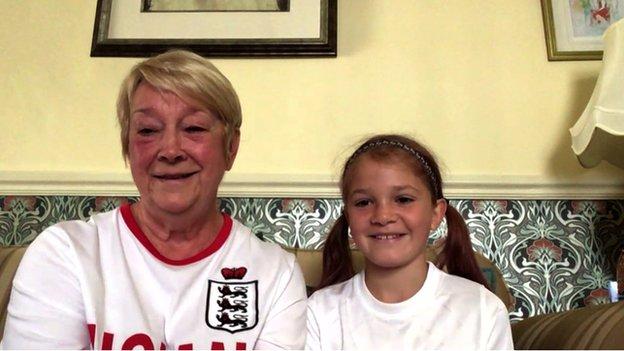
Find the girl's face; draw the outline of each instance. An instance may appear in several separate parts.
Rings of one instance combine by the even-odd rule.
[[[381,161],[377,161],[366,155],[362,155],[351,167],[345,205],[349,224],[354,242],[366,257],[367,267],[371,265],[381,268],[398,268],[409,265],[426,265],[425,249],[429,233],[438,226],[446,211],[446,202],[442,199],[432,202],[431,195],[424,181],[414,173],[408,162],[397,162],[401,160],[394,157]]]

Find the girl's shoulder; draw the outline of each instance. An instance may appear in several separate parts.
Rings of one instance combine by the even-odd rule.
[[[488,306],[494,309],[499,309],[506,310],[504,304],[499,297],[484,286],[478,283],[465,278],[446,273],[440,270],[438,273],[440,275],[439,284],[436,293],[439,296],[448,296],[453,300],[473,304],[478,301],[482,308]]]
[[[474,281],[439,270],[439,274],[440,288],[451,288],[459,293],[479,293],[483,289],[487,290],[484,286]]]
[[[323,306],[338,305],[340,301],[348,298],[353,295],[354,291],[354,280],[356,277],[354,276],[348,280],[318,290],[313,293],[308,299],[308,306]]]

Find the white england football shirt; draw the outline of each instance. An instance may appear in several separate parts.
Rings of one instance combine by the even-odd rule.
[[[376,299],[367,288],[364,279],[365,272],[360,272],[348,281],[325,288],[314,293],[309,299],[306,349],[321,350],[353,349],[364,350],[413,350],[470,349],[474,350],[493,349],[513,349],[513,345],[509,320],[505,307],[500,299],[481,285],[465,279],[445,273],[429,262],[427,277],[421,289],[408,300],[398,303],[384,303]]]
[[[213,243],[195,256],[180,260],[171,260],[160,254],[150,242],[134,220],[128,204],[114,211],[95,215],[88,221],[69,221],[52,226],[39,235],[26,252],[15,277],[2,346],[6,348],[95,349],[131,349],[138,346],[147,349],[206,349],[303,348],[305,340],[305,284],[300,270],[293,256],[274,244],[263,242],[254,236],[248,228],[224,214],[224,224]]]

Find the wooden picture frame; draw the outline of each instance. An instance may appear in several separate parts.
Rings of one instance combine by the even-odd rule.
[[[98,0],[92,42],[91,57],[147,57],[175,48],[188,49],[206,57],[335,57],[337,53],[337,0],[289,0],[286,11],[188,11],[146,12],[140,0]]]
[[[602,60],[602,34],[609,25],[624,17],[624,0],[602,0],[598,1],[586,0],[541,0],[542,11],[548,57],[548,61],[597,60]]]

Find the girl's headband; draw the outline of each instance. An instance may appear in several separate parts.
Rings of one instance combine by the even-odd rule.
[[[436,198],[441,198],[441,194],[438,193],[438,183],[435,175],[429,164],[420,152],[406,144],[399,141],[383,139],[365,143],[358,148],[348,160],[345,167],[345,171],[356,158],[361,155],[372,149],[385,146],[397,147],[404,150],[409,153],[415,158],[416,158],[421,165],[425,173],[431,182],[435,193]]]

